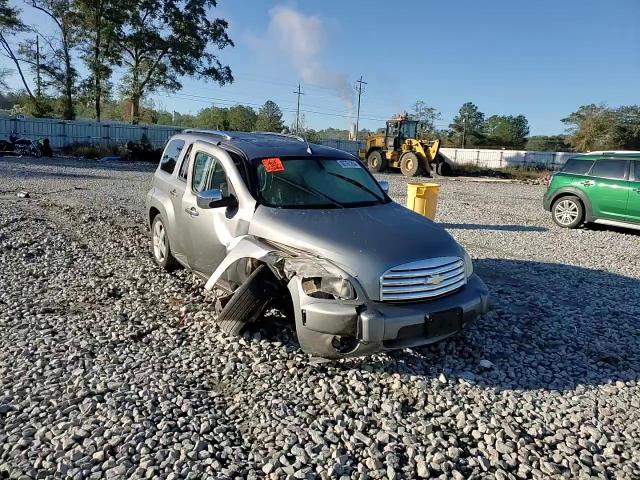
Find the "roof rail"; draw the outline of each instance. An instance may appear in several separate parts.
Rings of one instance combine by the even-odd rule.
[[[593,155],[614,154],[632,154],[636,155],[640,154],[640,151],[626,150],[603,150],[601,151],[593,151],[580,154],[583,155]]]
[[[305,139],[301,136],[290,134],[273,132],[259,131],[257,131],[251,132],[255,134],[268,135],[278,136],[282,137],[295,139],[301,142],[306,143],[307,143]]]
[[[226,132],[217,130],[201,129],[197,129],[189,128],[184,130],[183,129],[182,133],[197,133],[215,135],[221,136],[227,140],[231,140],[233,138]]]

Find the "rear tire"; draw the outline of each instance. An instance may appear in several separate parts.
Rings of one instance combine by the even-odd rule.
[[[580,199],[575,196],[563,196],[554,202],[551,210],[553,220],[559,227],[572,229],[576,228],[582,224],[584,220],[584,208]]]
[[[268,303],[273,300],[273,296],[277,294],[278,288],[273,282],[273,275],[266,265],[261,265],[253,271],[242,285],[236,290],[231,298],[219,314],[218,319],[220,330],[227,334],[236,336],[240,334],[247,325],[255,321],[262,312]]]
[[[450,176],[452,173],[452,169],[450,164],[443,160],[437,165],[437,171],[438,175],[445,176]]]
[[[387,160],[380,150],[375,150],[370,152],[367,158],[367,163],[368,169],[372,172],[382,172],[386,170],[387,166]]]
[[[407,152],[403,154],[400,160],[400,167],[402,174],[408,177],[412,177],[420,175],[422,172],[422,168],[420,160],[414,152]]]
[[[154,218],[152,223],[151,232],[152,254],[155,262],[162,268],[167,271],[172,271],[179,265],[172,254],[172,253],[166,228],[163,220],[160,214],[157,214]]]

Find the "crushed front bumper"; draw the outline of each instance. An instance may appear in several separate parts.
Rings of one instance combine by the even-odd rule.
[[[390,303],[358,299],[353,301],[320,300],[306,296],[303,292],[299,281],[293,278],[289,285],[293,300],[298,338],[303,349],[309,353],[330,358],[338,358],[368,354],[383,350],[403,348],[434,343],[455,334],[458,330],[439,335],[430,335],[425,325],[428,316],[454,309],[461,309],[460,329],[464,328],[488,310],[488,289],[482,280],[474,274],[468,280],[466,285],[456,292],[446,296],[428,301],[407,303]],[[335,337],[354,337],[355,349],[345,352],[338,352],[335,347]]]

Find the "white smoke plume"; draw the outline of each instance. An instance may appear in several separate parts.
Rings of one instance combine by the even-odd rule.
[[[341,99],[350,117],[353,116],[354,104],[354,89],[344,73],[333,70],[321,62],[320,57],[326,45],[327,35],[321,19],[316,16],[307,16],[291,7],[285,6],[277,6],[270,11],[270,22],[268,28],[268,33],[278,48],[287,58],[296,72],[305,83],[327,88],[335,92]]]

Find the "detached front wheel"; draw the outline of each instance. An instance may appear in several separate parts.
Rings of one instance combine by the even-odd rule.
[[[576,228],[583,223],[584,217],[584,208],[579,198],[574,196],[566,196],[560,198],[553,203],[552,210],[552,218],[557,225],[564,228]]]
[[[273,280],[273,275],[266,265],[260,265],[251,273],[244,283],[237,288],[229,301],[222,310],[218,317],[218,322],[221,330],[229,335],[239,335],[247,325],[255,321],[266,307],[274,298],[278,294],[278,289]]]

